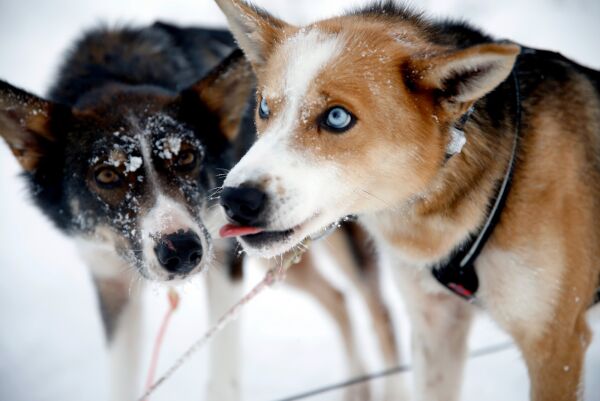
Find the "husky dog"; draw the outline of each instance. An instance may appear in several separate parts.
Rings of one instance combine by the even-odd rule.
[[[137,292],[129,293],[131,283],[141,277],[156,281],[179,282],[220,262],[226,265],[207,274],[210,320],[214,322],[241,297],[242,258],[234,253],[235,241],[219,239],[215,234],[223,218],[215,198],[225,175],[254,140],[253,115],[245,115],[255,82],[251,67],[234,44],[233,37],[226,31],[178,27],[160,22],[145,28],[99,29],[89,32],[74,46],[46,100],[0,82],[0,133],[22,166],[34,203],[64,232],[76,240],[95,280],[111,353],[112,399],[121,401],[137,399],[138,357],[142,306]],[[331,236],[330,243],[335,245],[335,254],[361,292],[369,310],[388,365],[395,365],[395,339],[379,291],[375,263],[359,228],[349,225],[345,231]],[[312,295],[339,326],[354,374],[362,371],[344,295],[325,281],[316,269],[310,254],[288,277],[288,283]],[[211,361],[209,400],[239,400],[239,328],[234,324],[215,339]]]
[[[363,9],[303,27],[293,26],[241,0],[216,0],[228,18],[232,31],[258,75],[257,142],[227,176],[221,202],[231,222],[223,231],[238,235],[247,252],[268,257],[283,252],[346,215],[357,215],[373,236],[381,256],[391,263],[413,322],[413,343],[417,400],[458,401],[472,306],[455,295],[477,301],[514,339],[523,354],[531,380],[532,401],[573,401],[581,399],[583,359],[591,336],[585,319],[600,278],[600,111],[600,73],[551,52],[527,49],[505,41],[498,41],[464,23],[431,20],[391,1],[375,3]]]

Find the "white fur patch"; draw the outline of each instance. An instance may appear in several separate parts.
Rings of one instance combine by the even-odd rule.
[[[498,250],[487,250],[479,257],[477,270],[480,280],[479,296],[490,313],[500,325],[517,329],[523,329],[522,332],[541,336],[549,323],[552,319],[560,291],[561,281],[561,273],[557,270],[561,269],[562,261],[561,252],[552,252],[553,246],[543,246],[543,251],[536,252],[536,258],[531,254],[522,254]],[[528,259],[536,262],[531,264]]]
[[[312,29],[307,31],[303,29],[297,34],[286,41],[281,50],[287,60],[287,68],[285,74],[285,83],[284,94],[290,103],[289,108],[299,107],[299,104],[303,101],[309,87],[314,82],[321,70],[338,57],[343,49],[343,43],[335,36],[325,34],[316,29]]]

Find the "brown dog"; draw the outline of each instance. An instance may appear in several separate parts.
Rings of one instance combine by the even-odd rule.
[[[457,400],[472,307],[437,283],[430,271],[453,265],[457,255],[466,254],[468,282],[444,282],[462,296],[471,297],[478,288],[477,300],[513,337],[523,353],[531,378],[531,399],[537,401],[573,401],[581,398],[582,363],[591,335],[584,317],[598,287],[600,234],[600,74],[553,53],[529,50],[495,40],[463,23],[432,21],[388,1],[339,17],[302,27],[292,26],[240,0],[217,0],[258,77],[257,125],[260,139],[226,178],[222,203],[232,223],[224,232],[234,233],[253,232],[239,238],[248,252],[268,257],[288,250],[307,237],[347,215],[356,214],[373,235],[383,258],[390,259],[412,318],[418,400]]]

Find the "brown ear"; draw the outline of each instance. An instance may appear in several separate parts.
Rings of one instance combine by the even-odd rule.
[[[60,107],[12,86],[4,81],[0,81],[0,134],[6,141],[12,152],[26,171],[33,172],[50,144],[57,139],[51,131],[50,116],[53,111]]]
[[[192,87],[206,106],[219,117],[221,130],[231,142],[236,138],[240,130],[241,123],[248,106],[248,102],[255,86],[255,78],[251,67],[241,50],[236,50],[203,79]]]
[[[460,113],[465,111],[477,100],[483,97],[497,87],[510,75],[520,50],[519,46],[511,44],[496,44],[492,43],[474,46],[466,49],[442,54],[413,59],[407,64],[406,73],[409,85],[419,90],[426,90],[435,91],[441,98],[443,105],[455,109]]]
[[[268,53],[274,44],[277,43],[285,28],[290,26],[263,10],[247,3],[242,0],[216,0],[216,2],[226,16],[230,26],[231,30],[239,45],[252,65],[257,71],[264,63]]]

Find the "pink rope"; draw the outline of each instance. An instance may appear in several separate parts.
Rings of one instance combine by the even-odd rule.
[[[145,388],[147,392],[153,385],[156,374],[158,363],[166,332],[170,324],[171,319],[179,304],[180,299],[178,294],[174,289],[170,289],[168,293],[169,308],[164,317],[155,341],[150,366],[147,377]],[[147,397],[144,401],[148,401]]]
[[[298,264],[302,255],[308,248],[308,242],[305,242],[296,253],[289,254],[279,267],[270,269],[262,280],[245,296],[237,303],[228,310],[206,333],[190,346],[186,352],[153,384],[147,387],[145,392],[139,401],[148,401],[148,397],[152,394],[177,371],[198,351],[202,348],[217,334],[227,326],[227,324],[237,318],[244,307],[252,300],[267,288],[284,279],[287,271],[293,264]]]

